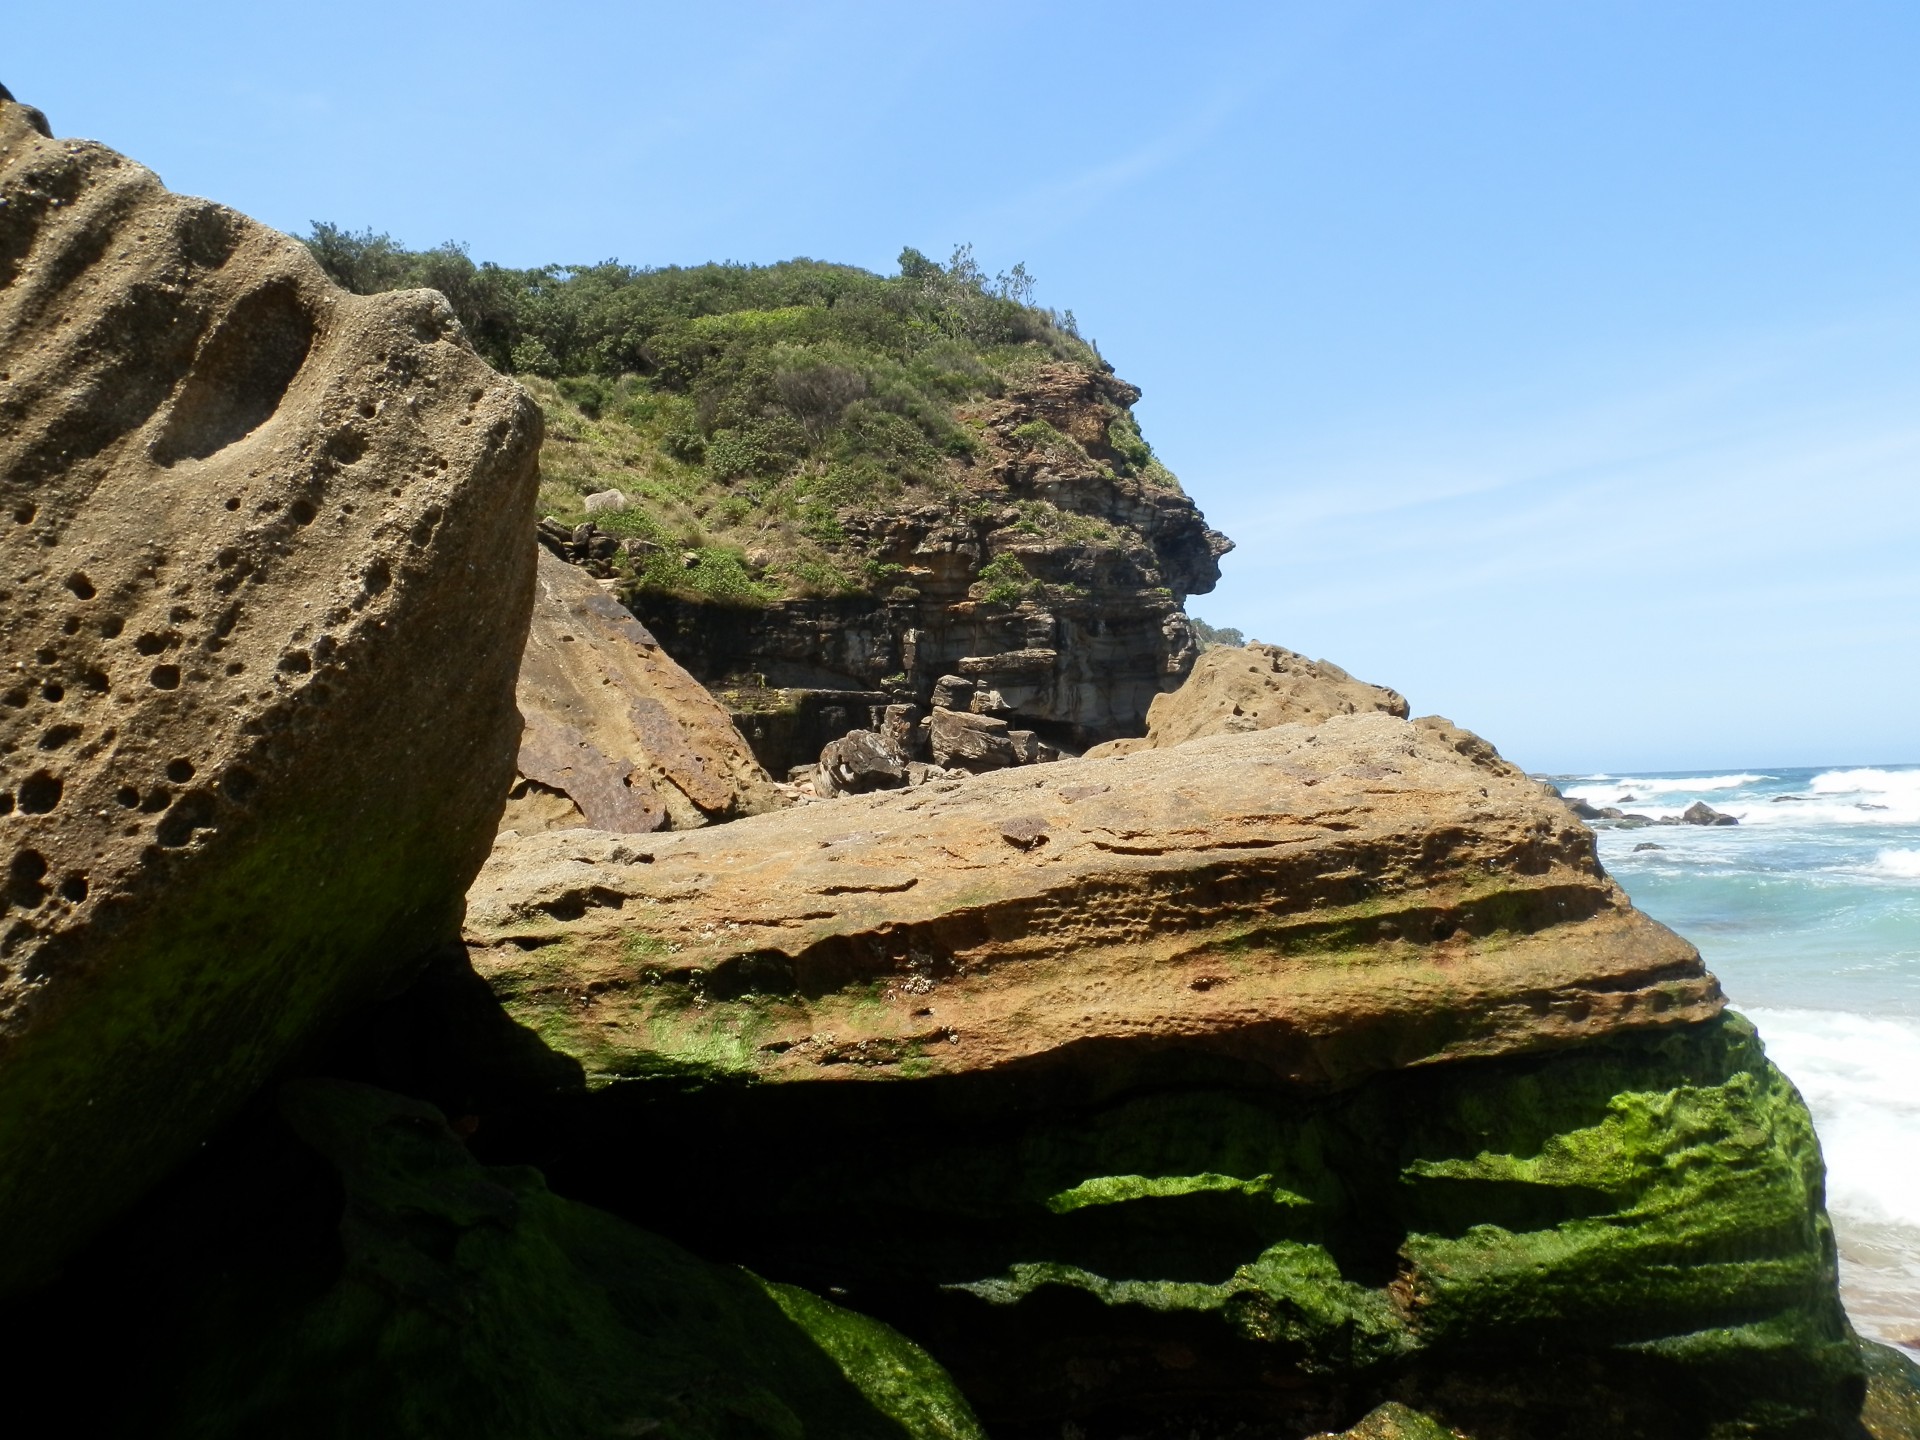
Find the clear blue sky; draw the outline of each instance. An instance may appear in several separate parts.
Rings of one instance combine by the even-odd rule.
[[[975,4],[278,3],[108,4],[13,6],[0,47],[0,79],[70,133],[124,148],[176,188],[213,197],[291,231],[322,218],[514,264],[618,258],[640,264],[817,256],[888,270],[903,243],[937,254],[970,240],[989,271],[1026,260],[1047,304],[1072,309],[1121,374],[1144,387],[1143,428],[1213,521],[1241,543],[1199,615],[1334,661],[1482,732],[1523,765],[1568,770],[1920,761],[1920,8],[1908,3],[1661,3]]]

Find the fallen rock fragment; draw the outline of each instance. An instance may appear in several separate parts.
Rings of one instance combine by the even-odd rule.
[[[1011,727],[1005,719],[936,707],[931,716],[929,743],[934,763],[944,768],[980,773],[1019,764],[1019,750],[1011,736]]]
[[[518,757],[518,776],[501,827],[520,831],[583,827],[625,833],[690,828],[778,807],[773,786],[723,708],[660,648],[652,635],[584,572],[539,548],[537,595],[516,689],[524,726]]]
[[[820,793],[830,797],[899,787],[907,783],[909,761],[897,743],[874,731],[854,730],[823,748],[817,770]]]
[[[511,775],[516,732],[512,673],[526,627],[534,571],[529,531],[541,418],[523,391],[478,360],[442,297],[424,290],[358,298],[333,287],[302,245],[220,206],[170,194],[150,172],[93,142],[52,140],[25,107],[0,99],[0,566],[0,841],[9,881],[0,910],[0,1292],[24,1284],[189,1151],[300,1044],[349,1006],[401,981],[421,951],[458,931],[462,891],[485,855]]]

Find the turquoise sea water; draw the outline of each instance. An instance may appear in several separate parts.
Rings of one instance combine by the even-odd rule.
[[[1696,943],[1736,1007],[1757,1021],[1770,1056],[1798,1086],[1814,1116],[1828,1167],[1828,1201],[1841,1245],[1844,1293],[1857,1329],[1920,1354],[1920,765],[1892,765],[1843,769],[1772,769],[1723,774],[1550,776],[1566,795],[1659,820],[1700,801],[1741,821],[1733,827],[1627,826],[1595,821],[1602,861],[1641,908]]]

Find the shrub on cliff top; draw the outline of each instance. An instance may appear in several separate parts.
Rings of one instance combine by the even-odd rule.
[[[663,561],[619,561],[631,583],[753,605],[787,595],[856,593],[864,589],[878,541],[857,521],[883,503],[963,503],[969,468],[983,450],[982,408],[1043,366],[1062,361],[1105,368],[1068,314],[1037,308],[1025,266],[989,277],[964,245],[944,265],[909,247],[891,277],[805,258],[768,266],[725,264],[647,269],[614,263],[517,269],[476,262],[456,243],[414,252],[381,235],[316,222],[305,243],[336,282],[361,292],[429,285],[444,292],[479,351],[496,367],[518,374],[548,412],[541,509],[571,524],[586,518],[584,497],[617,488],[644,518],[611,523],[605,510],[592,517],[606,529],[672,538],[683,548],[757,557],[753,565],[682,573]],[[1017,428],[1014,438],[1056,459],[1171,484],[1124,408],[1112,406],[1110,459],[1101,461],[1042,419]],[[1011,604],[1004,576],[995,594]]]

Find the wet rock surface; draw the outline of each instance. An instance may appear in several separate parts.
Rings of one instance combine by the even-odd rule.
[[[511,675],[527,621],[534,559],[528,537],[541,419],[521,390],[480,363],[439,295],[414,291],[361,299],[334,288],[299,244],[217,205],[170,194],[150,172],[93,142],[49,139],[35,113],[0,100],[0,787],[0,1226],[0,1290],[26,1280],[183,1155],[319,1025],[406,976],[410,960],[457,928],[462,892],[485,852],[511,772],[516,732]]]

